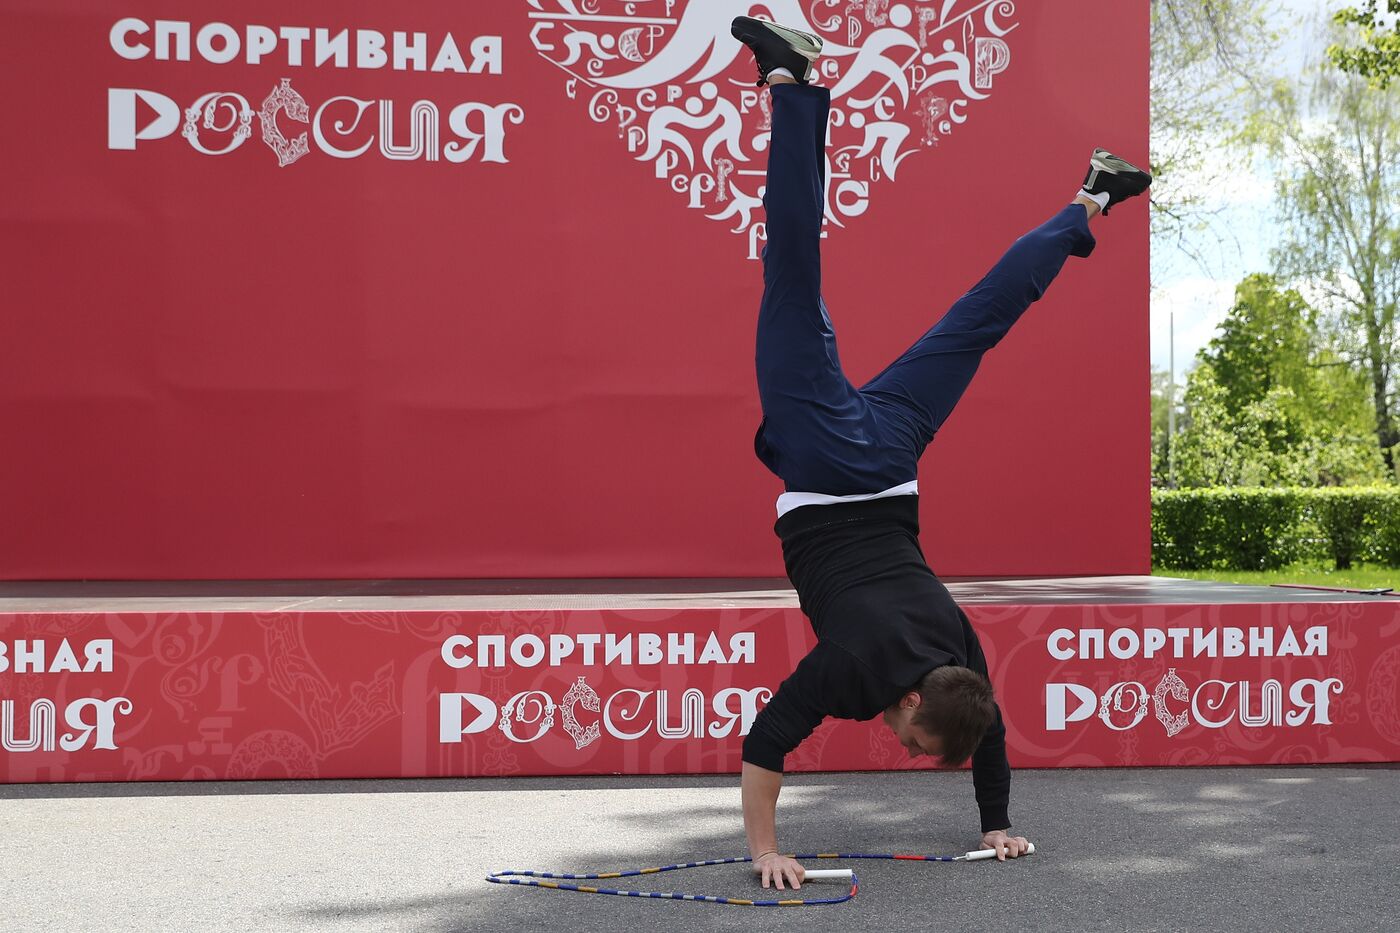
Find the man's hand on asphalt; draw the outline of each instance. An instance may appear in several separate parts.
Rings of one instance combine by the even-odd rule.
[[[802,865],[794,859],[774,852],[764,854],[753,861],[752,866],[755,873],[761,875],[763,888],[770,888],[770,882],[780,891],[785,888],[785,883],[792,889],[800,888],[805,875]]]
[[[995,830],[983,834],[981,849],[995,849],[997,859],[1003,861],[1008,857],[1015,858],[1027,852],[1030,842],[1024,837],[1008,837],[1004,830]]]

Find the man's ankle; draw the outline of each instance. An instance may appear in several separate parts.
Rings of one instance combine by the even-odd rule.
[[[1072,203],[1083,205],[1086,209],[1089,218],[1092,218],[1101,213],[1101,208],[1097,201],[1087,195],[1079,194],[1073,199]]]

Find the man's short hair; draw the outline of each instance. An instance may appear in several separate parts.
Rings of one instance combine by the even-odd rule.
[[[969,668],[952,665],[945,665],[933,669],[918,682],[917,691],[921,697],[921,705],[914,711],[912,722],[931,735],[938,736],[942,743],[941,761],[948,766],[960,766],[969,759],[996,718],[993,689],[987,678]]]

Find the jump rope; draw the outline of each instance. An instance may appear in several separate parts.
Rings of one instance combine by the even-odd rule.
[[[596,873],[571,873],[524,870],[496,871],[485,878],[490,883],[527,886],[585,893],[630,897],[694,901],[752,907],[820,906],[844,903],[858,895],[859,880],[852,869],[814,869],[805,872],[805,881],[850,881],[850,890],[841,896],[826,898],[753,899],[678,892],[658,892],[623,890],[570,883],[577,881],[602,880],[642,876],[702,867],[749,863],[752,857],[731,857],[648,868]],[[788,857],[800,860],[829,859],[852,860],[888,860],[934,862],[968,862],[995,858],[995,849],[981,849],[954,856],[906,854],[828,853],[793,854]],[[1035,847],[1030,843],[1026,854],[1035,853]]]

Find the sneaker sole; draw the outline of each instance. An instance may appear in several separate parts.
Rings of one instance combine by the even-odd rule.
[[[815,62],[820,55],[823,43],[820,38],[794,30],[766,20],[757,20],[761,25],[785,41],[792,49],[810,62]]]
[[[1091,158],[1091,166],[1094,170],[1116,175],[1127,174],[1142,174],[1150,179],[1151,175],[1129,162],[1103,150],[1097,150]]]

